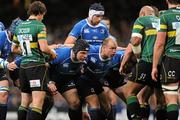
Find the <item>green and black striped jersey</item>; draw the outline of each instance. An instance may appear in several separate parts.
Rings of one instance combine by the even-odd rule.
[[[22,55],[23,55],[21,64],[26,64],[30,62],[43,63],[45,63],[45,59],[44,55],[40,49],[40,47],[38,43],[39,40],[46,40],[46,29],[45,25],[41,22],[37,20],[33,19],[34,20],[27,20],[22,22],[16,29],[15,34],[13,38],[13,42],[16,44],[20,45],[22,51]]]
[[[158,29],[160,29],[159,27],[160,25],[159,18],[154,16],[145,16],[137,18],[134,24],[132,32],[132,37],[135,36],[142,38],[141,47],[141,53],[140,60],[144,60],[144,61],[152,63],[153,53],[154,44],[156,39]]]
[[[165,48],[165,52],[164,54],[170,57],[171,57],[175,58],[180,59],[180,8],[172,8],[170,9],[165,11],[160,17],[160,30],[158,31],[162,32],[166,32],[167,33],[166,40]]]

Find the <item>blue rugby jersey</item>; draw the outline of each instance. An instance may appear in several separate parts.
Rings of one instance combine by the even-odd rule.
[[[69,47],[63,47],[55,49],[55,53],[56,52],[58,57],[49,63],[52,65],[53,65],[57,66],[58,70],[58,73],[62,75],[76,75],[78,71],[79,72],[80,72],[81,66],[81,65],[85,63],[81,62],[78,62],[72,61],[71,56],[71,48]]]
[[[7,31],[1,31],[0,34],[0,58],[4,59],[5,60],[6,60],[8,56],[11,51],[11,46],[12,44],[11,39],[10,41],[7,33]]]
[[[89,24],[87,19],[84,19],[80,21],[76,24],[75,24],[73,28],[69,34],[69,36],[72,36],[78,39],[79,38],[86,40],[89,44],[94,45],[101,45],[104,39],[108,38],[109,36],[109,31],[107,27],[107,26],[100,22],[98,25],[94,26],[93,26]]]
[[[121,61],[123,56],[124,56],[124,52],[126,52],[124,50],[120,50],[118,51],[117,51],[115,55],[113,57],[111,61],[112,61],[112,66],[110,67],[114,67],[119,64],[120,64]]]
[[[101,46],[92,46],[91,44],[90,49],[88,56],[86,60],[87,65],[86,66],[85,75],[88,77],[95,79],[99,79],[104,76],[107,71],[112,65],[112,63],[111,58],[105,59],[101,58],[100,54]]]

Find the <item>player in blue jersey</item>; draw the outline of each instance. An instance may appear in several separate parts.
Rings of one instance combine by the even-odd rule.
[[[3,23],[1,21],[0,24],[0,31],[4,31],[5,29],[5,27]]]
[[[89,14],[88,18],[82,20],[76,24],[75,24],[73,28],[69,34],[69,35],[65,41],[65,44],[72,44],[79,38],[86,40],[89,44],[94,45],[101,45],[103,41],[104,40],[109,37],[109,33],[108,29],[106,25],[100,22],[102,20],[104,13],[104,8],[101,4],[97,3],[95,3],[91,5],[89,9]]]
[[[109,39],[104,40],[102,45],[100,46],[91,46],[90,49],[88,56],[86,60],[87,64],[88,65],[84,67],[84,73],[78,81],[77,84],[78,91],[81,97],[87,102],[88,106],[88,111],[92,120],[96,120],[101,119],[102,115],[102,112],[100,108],[100,103],[98,97],[98,96],[103,97],[107,102],[107,99],[103,91],[102,84],[100,81],[100,80],[105,74],[112,64],[111,63],[111,58],[115,55],[117,46],[117,43],[113,40],[109,38]],[[112,115],[110,103],[105,106],[106,117],[108,120],[112,118]]]
[[[117,104],[118,100],[117,102],[117,96],[112,90],[107,87],[103,87],[106,92],[106,96],[107,95],[109,100],[110,100],[112,107],[114,115],[115,117],[116,115],[116,110],[117,106],[116,108]],[[110,31],[111,23],[111,22],[109,18],[105,16],[104,16],[101,22],[107,25],[107,26]],[[113,36],[110,34],[110,38],[115,40],[116,41],[118,40]],[[125,48],[123,47],[119,47],[119,45],[117,49],[120,50],[125,50]],[[111,73],[110,71],[109,75]],[[119,72],[116,73],[119,74]],[[105,82],[107,82],[106,80]]]
[[[8,56],[11,51],[12,37],[15,31],[15,29],[20,22],[21,24],[21,20],[18,18],[14,20],[8,29],[0,32],[0,120],[4,120],[6,119],[7,107],[8,96],[9,88],[9,83],[8,79],[6,75],[6,69],[12,70],[16,68],[16,65],[12,62],[13,63],[9,63],[7,60]],[[4,29],[4,25],[2,23],[1,27],[2,26],[1,28]]]
[[[50,79],[53,81],[50,81],[48,85],[51,91],[55,92],[57,91],[62,94],[62,95],[66,100],[69,105],[69,110],[68,112],[70,120],[82,120],[82,113],[81,104],[76,87],[76,80],[81,74],[83,64],[85,64],[85,60],[88,54],[89,49],[89,45],[85,40],[79,39],[77,39],[73,47],[62,47],[55,50],[58,55],[58,57],[51,62],[50,63]]]

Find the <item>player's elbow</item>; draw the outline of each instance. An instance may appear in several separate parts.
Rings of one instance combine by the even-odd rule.
[[[141,42],[141,38],[137,37],[132,37],[130,42],[132,42],[130,43],[134,46],[138,46]]]

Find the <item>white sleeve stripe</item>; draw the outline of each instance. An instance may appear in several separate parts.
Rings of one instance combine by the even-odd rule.
[[[0,59],[0,68],[7,68],[7,66],[8,62],[1,58]]]

